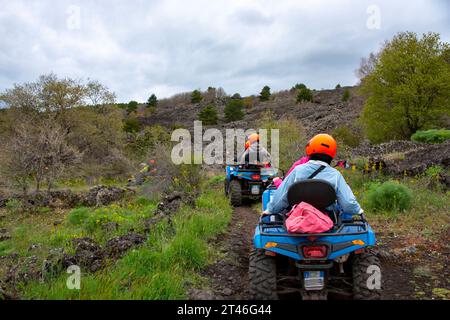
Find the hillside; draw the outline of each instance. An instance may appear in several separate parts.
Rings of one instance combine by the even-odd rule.
[[[347,88],[342,88],[330,90],[313,91],[313,102],[296,103],[297,90],[288,90],[282,91],[272,94],[270,101],[261,102],[256,96],[247,97],[251,102],[252,106],[245,109],[245,116],[243,120],[229,123],[225,123],[223,116],[225,105],[229,98],[224,98],[209,100],[205,99],[201,103],[195,104],[190,103],[189,96],[185,97],[184,101],[177,99],[166,99],[161,102],[161,107],[158,107],[149,117],[141,117],[139,120],[145,125],[154,125],[158,124],[168,127],[172,127],[177,125],[189,128],[193,126],[193,122],[198,119],[198,114],[203,107],[213,102],[217,107],[219,115],[219,128],[256,128],[256,123],[260,118],[262,113],[267,110],[272,110],[278,118],[285,117],[299,119],[307,131],[308,135],[312,135],[318,132],[331,132],[336,128],[343,125],[352,126],[358,117],[362,109],[365,99],[358,94],[358,87],[347,87],[350,91],[350,98],[348,102],[342,102],[343,91]]]

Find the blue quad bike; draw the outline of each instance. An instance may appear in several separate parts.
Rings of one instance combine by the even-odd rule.
[[[226,177],[224,183],[224,187],[225,195],[229,197],[231,205],[236,207],[242,205],[244,199],[256,200],[260,199],[263,193],[272,182],[272,179],[276,177],[279,169],[271,168],[265,168],[258,165],[241,164],[239,165],[230,165],[226,167]]]
[[[365,300],[375,300],[381,298],[381,272],[379,258],[369,249],[376,244],[375,234],[362,214],[358,219],[343,213],[326,211],[329,206],[336,203],[336,196],[334,188],[326,181],[317,179],[296,182],[288,191],[288,200],[290,207],[303,201],[308,203],[328,214],[334,223],[334,228],[325,233],[315,234],[289,234],[285,228],[285,213],[264,216],[260,218],[254,236],[254,247],[250,253],[249,262],[249,271],[250,293],[253,299],[259,300],[300,297],[304,300],[324,300],[330,298]],[[276,189],[270,185],[263,195],[263,210],[265,210],[271,196]]]

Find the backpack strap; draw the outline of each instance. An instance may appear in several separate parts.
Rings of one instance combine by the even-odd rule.
[[[310,180],[308,179],[312,179],[316,176],[327,167],[323,165],[322,165],[306,179]]]

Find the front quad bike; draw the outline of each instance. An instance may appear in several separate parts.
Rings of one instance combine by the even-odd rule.
[[[334,228],[325,233],[315,234],[291,234],[286,231],[284,224],[284,214],[275,214],[262,217],[256,228],[254,239],[254,249],[250,252],[249,263],[250,292],[254,299],[274,299],[299,295],[305,300],[327,299],[332,297],[351,298],[360,300],[381,299],[381,275],[380,262],[370,249],[376,242],[375,235],[368,223],[362,215],[357,219],[343,213],[329,212],[324,209],[336,202],[336,195],[333,187],[326,181],[315,179],[295,183],[288,191],[288,199],[290,207],[303,201],[311,204],[329,215],[334,223]],[[274,189],[271,185],[263,194],[263,210],[267,206]]]
[[[255,200],[259,199],[264,191],[271,183],[273,178],[276,177],[278,170],[274,168],[263,168],[262,166],[252,165],[230,165],[226,167],[226,177],[224,183],[224,187],[225,195],[229,197],[230,201],[233,206],[241,206],[243,199],[250,199]]]

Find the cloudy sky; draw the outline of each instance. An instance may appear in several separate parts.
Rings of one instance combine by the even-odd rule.
[[[450,0],[377,1],[373,0],[336,1],[298,0],[258,1],[254,0],[166,0],[162,1],[138,0],[71,1],[59,0],[0,0],[0,92],[18,82],[34,81],[39,75],[52,72],[61,77],[89,78],[101,81],[116,93],[120,101],[138,100],[144,102],[153,91],[160,97],[166,97],[178,92],[211,86],[223,87],[227,93],[256,94],[266,83],[274,90],[285,89],[300,81],[315,89],[334,87],[338,83],[350,85],[357,83],[354,72],[361,58],[378,49],[383,41],[392,37],[396,32],[409,30],[421,33],[431,31],[440,33],[444,41],[450,41]]]

